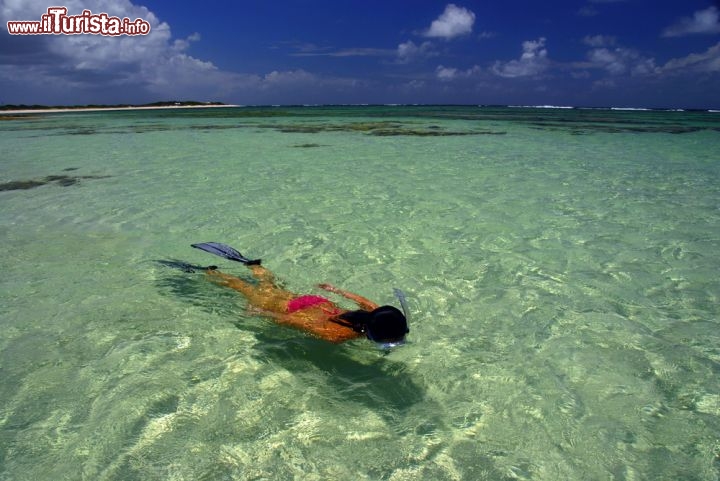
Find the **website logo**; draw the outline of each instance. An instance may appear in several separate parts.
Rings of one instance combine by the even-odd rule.
[[[40,21],[7,21],[8,34],[15,35],[70,35],[87,34],[109,36],[132,35],[147,35],[151,29],[150,23],[140,18],[133,20],[111,16],[106,13],[93,14],[90,10],[83,10],[80,15],[68,15],[67,7],[48,7],[47,12],[42,15]]]

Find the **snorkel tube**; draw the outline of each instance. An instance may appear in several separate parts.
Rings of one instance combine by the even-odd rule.
[[[401,289],[397,288],[393,288],[393,292],[396,297],[400,303],[401,307],[406,319],[406,320],[409,325],[411,320],[410,317],[410,312],[407,304],[406,297],[404,293]]]

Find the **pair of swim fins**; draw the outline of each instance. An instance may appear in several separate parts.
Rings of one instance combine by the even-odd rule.
[[[209,242],[203,243],[192,244],[191,247],[196,248],[215,255],[244,264],[248,266],[255,265],[261,265],[261,259],[250,259],[244,256],[237,250],[225,244],[214,242]]]

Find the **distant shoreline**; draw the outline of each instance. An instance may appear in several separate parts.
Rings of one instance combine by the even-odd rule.
[[[133,106],[117,106],[79,107],[37,108],[28,109],[0,110],[0,117],[6,115],[35,114],[85,112],[114,111],[154,110],[167,109],[195,109],[214,108],[237,107],[237,105],[225,104],[193,104],[185,105],[182,104],[178,105],[155,105]]]
[[[571,106],[537,105],[487,105],[469,104],[465,105],[449,104],[327,104],[250,105],[193,102],[183,103],[176,103],[165,102],[156,104],[134,105],[63,106],[54,107],[46,106],[29,106],[21,105],[17,107],[31,107],[29,108],[5,109],[0,105],[0,121],[16,115],[60,113],[86,112],[121,111],[179,109],[235,108],[249,108],[253,109],[262,108],[293,108],[354,107],[416,107],[420,108],[427,107],[466,107],[489,108],[521,109],[560,110],[582,110],[646,112],[697,112],[720,113],[719,109],[673,108],[644,108],[622,107],[593,107]]]

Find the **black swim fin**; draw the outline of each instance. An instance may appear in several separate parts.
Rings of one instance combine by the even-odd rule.
[[[157,263],[167,267],[178,269],[188,273],[194,273],[198,271],[216,270],[218,267],[213,265],[209,266],[202,266],[190,264],[183,261],[175,260],[156,260]]]
[[[193,247],[227,259],[239,262],[249,266],[252,265],[261,265],[261,259],[256,259],[252,260],[247,258],[235,249],[225,244],[214,242],[209,242],[207,243],[200,243],[190,245]]]

